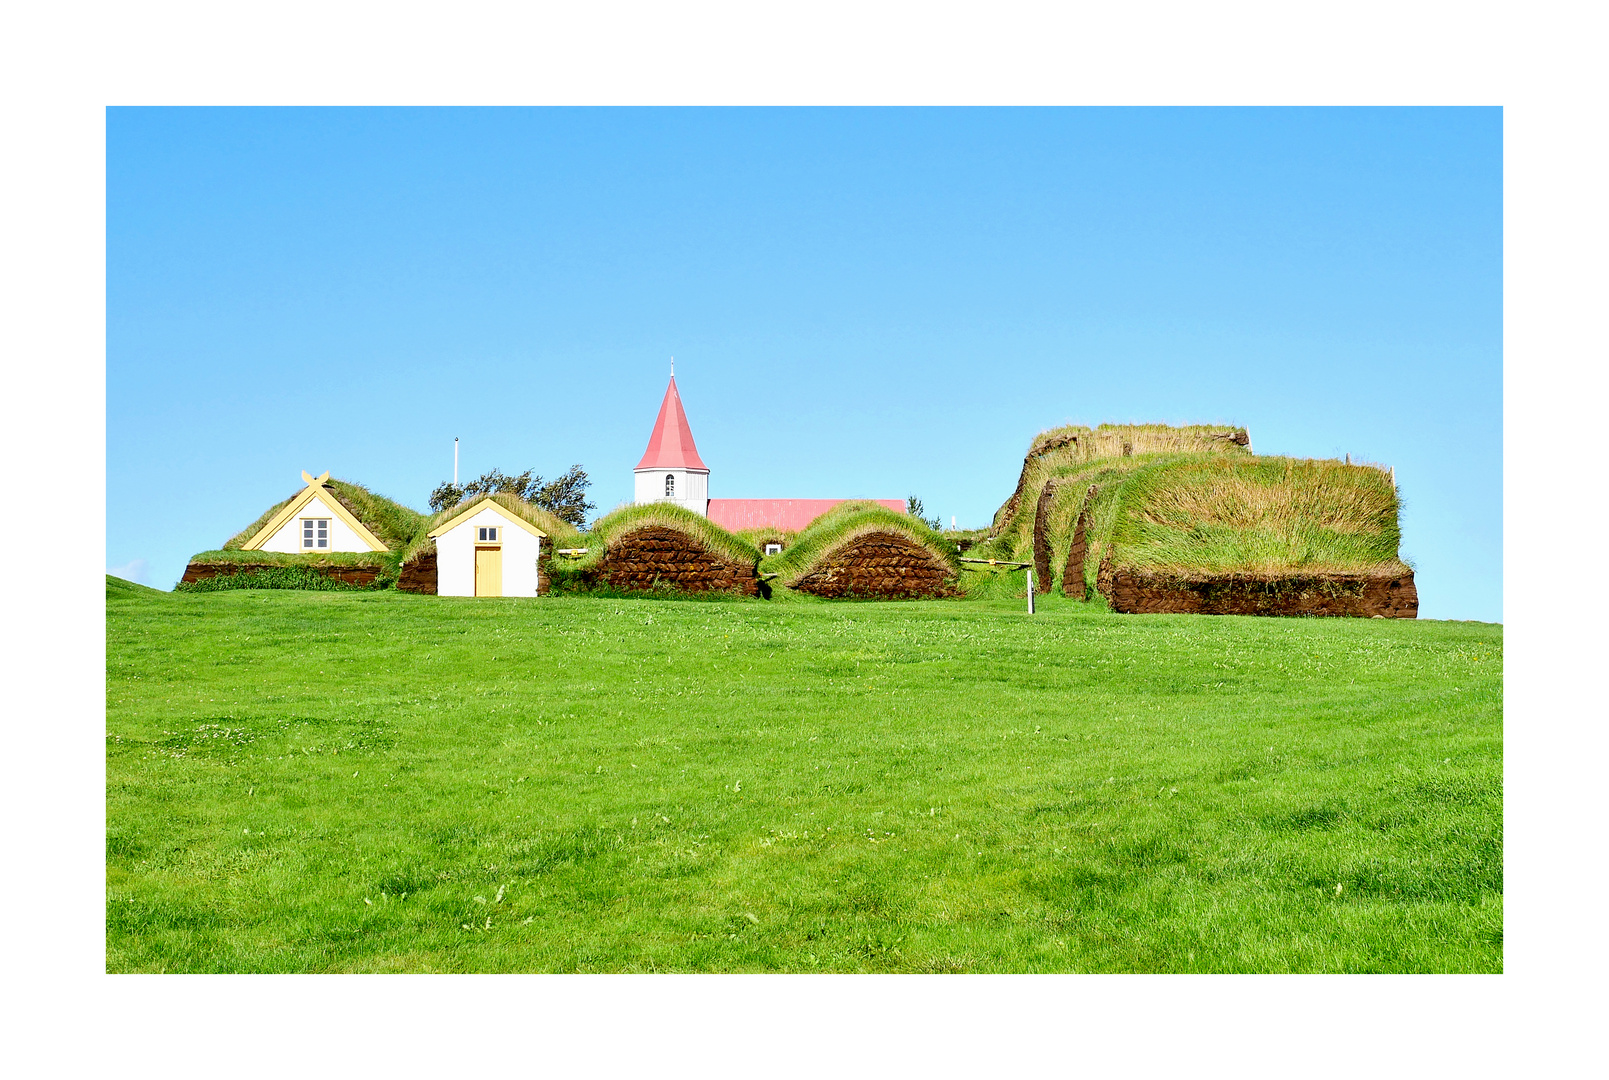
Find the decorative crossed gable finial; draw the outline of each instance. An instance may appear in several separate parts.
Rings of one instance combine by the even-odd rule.
[[[330,476],[328,469],[320,476],[316,478],[312,477],[306,470],[302,470],[301,475],[304,482],[310,486],[321,485],[325,483]]]

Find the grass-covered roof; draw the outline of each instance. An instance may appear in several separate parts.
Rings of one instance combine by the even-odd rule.
[[[412,543],[425,520],[424,515],[355,483],[331,479],[323,485],[338,501],[391,551],[400,551]],[[268,509],[255,521],[225,543],[223,550],[238,550],[258,532],[277,514],[301,494],[300,490]]]
[[[621,507],[594,522],[585,537],[586,554],[571,565],[578,571],[584,571],[599,563],[605,556],[610,546],[629,533],[648,527],[665,527],[689,534],[708,550],[734,562],[754,565],[760,560],[760,551],[750,543],[694,512],[668,502]]]
[[[1185,573],[1404,572],[1408,569],[1399,556],[1399,505],[1393,482],[1385,472],[1373,466],[1277,457],[1248,459],[1201,455],[1136,471],[1123,482],[1115,497],[1106,538],[1115,566]]]
[[[791,586],[843,546],[864,535],[874,532],[891,532],[906,538],[931,552],[957,573],[960,567],[956,545],[909,514],[894,511],[873,502],[853,500],[841,504],[819,517],[797,535],[783,552],[763,559],[760,569],[763,574],[776,574],[778,584]]]
[[[572,524],[549,511],[521,499],[512,493],[490,492],[476,495],[423,519],[417,534],[403,550],[403,563],[418,555],[436,551],[436,541],[428,534],[452,519],[484,502],[492,501],[541,530],[549,538],[543,546],[566,546],[579,535],[579,530]]]
[[[1212,453],[1249,458],[1249,437],[1244,428],[1221,425],[1103,424],[1095,428],[1079,425],[1069,425],[1046,430],[1035,436],[1026,454],[1016,490],[995,514],[991,531],[995,537],[1007,532],[1030,537],[1038,498],[1046,481],[1080,471],[1099,461],[1128,461],[1160,455]]]

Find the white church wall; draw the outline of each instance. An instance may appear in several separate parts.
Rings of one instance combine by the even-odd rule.
[[[260,546],[260,550],[296,554],[315,554],[335,552],[370,552],[372,548],[327,505],[325,494],[317,494],[295,515]],[[303,548],[302,543],[302,522],[304,518],[329,519],[329,546],[324,548]]]
[[[707,510],[709,472],[676,468],[657,468],[636,471],[634,475],[634,501],[639,504],[648,503],[673,503],[704,516]],[[668,498],[664,495],[666,475],[674,476],[676,497]]]
[[[437,596],[473,596],[476,539],[480,525],[500,527],[500,545],[502,549],[502,596],[536,597],[538,582],[537,560],[540,553],[538,538],[490,507],[485,507],[448,532],[437,537]]]

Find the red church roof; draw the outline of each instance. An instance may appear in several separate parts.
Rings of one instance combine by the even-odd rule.
[[[709,471],[698,454],[673,376],[672,375],[646,451],[635,469],[670,468],[682,468]]]
[[[752,528],[770,527],[793,531],[801,530],[817,517],[847,500],[839,499],[709,499],[707,513],[709,520],[729,531]],[[869,500],[900,513],[906,512],[906,501],[896,500]]]

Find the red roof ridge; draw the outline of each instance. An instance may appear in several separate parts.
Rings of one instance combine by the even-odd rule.
[[[699,456],[673,375],[672,374],[645,453],[635,469],[682,468],[709,472],[708,468]]]

